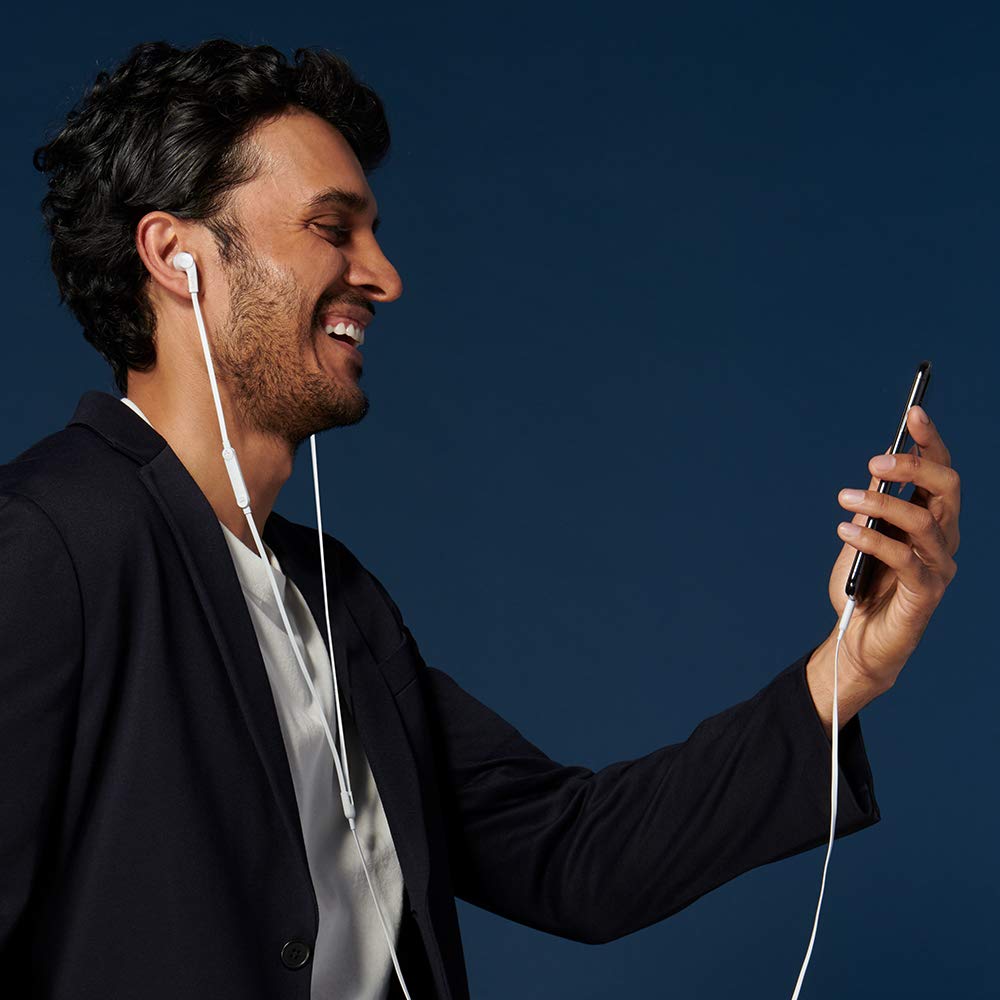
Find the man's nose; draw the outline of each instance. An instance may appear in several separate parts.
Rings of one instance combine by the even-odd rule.
[[[382,302],[389,302],[398,299],[402,293],[403,287],[401,279],[397,271],[373,239],[371,245],[362,252],[351,258],[345,279],[350,285],[364,290],[372,300]]]

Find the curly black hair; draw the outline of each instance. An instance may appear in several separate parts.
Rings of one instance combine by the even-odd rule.
[[[382,102],[372,89],[357,80],[346,60],[327,50],[297,49],[292,63],[270,45],[248,46],[217,38],[184,51],[161,41],[138,44],[112,73],[101,71],[56,136],[34,152],[34,166],[48,175],[48,191],[40,205],[52,241],[50,258],[61,296],[83,327],[84,336],[111,365],[118,390],[126,395],[128,370],[148,371],[155,363],[155,316],[146,294],[149,277],[135,246],[135,226],[148,211],[163,210],[184,219],[203,221],[211,230],[224,261],[239,256],[243,237],[235,220],[224,215],[229,191],[252,178],[259,166],[246,139],[251,130],[296,106],[317,114],[342,133],[367,174],[382,162],[389,150],[390,134]]]

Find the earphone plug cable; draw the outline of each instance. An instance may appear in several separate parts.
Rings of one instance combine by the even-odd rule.
[[[805,955],[792,996],[792,1000],[798,1000],[812,953],[816,937],[825,888],[827,873],[835,835],[839,786],[839,654],[841,642],[855,608],[856,600],[849,596],[839,623],[835,650],[832,705],[831,750],[830,819],[829,836],[822,874],[820,890],[811,934]]]

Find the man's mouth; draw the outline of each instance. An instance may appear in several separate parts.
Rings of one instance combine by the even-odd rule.
[[[324,327],[325,333],[337,340],[348,342],[355,346],[361,346],[364,342],[364,329],[360,324],[356,324],[352,322],[347,323],[340,321],[335,324],[331,324],[327,323]]]
[[[342,342],[356,349],[364,344],[366,328],[372,317],[370,310],[348,304],[340,304],[325,309],[318,318],[319,327],[331,338]]]

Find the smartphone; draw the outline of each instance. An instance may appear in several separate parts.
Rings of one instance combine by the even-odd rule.
[[[923,360],[917,368],[889,454],[895,455],[906,451],[909,444],[910,438],[907,428],[907,417],[910,407],[922,404],[930,379],[932,365],[929,360]],[[846,595],[857,600],[863,596],[870,578],[874,557],[857,550],[845,587]],[[876,491],[882,495],[890,490],[893,485],[892,481],[880,480]],[[875,530],[881,530],[881,519],[869,517],[865,526]]]

